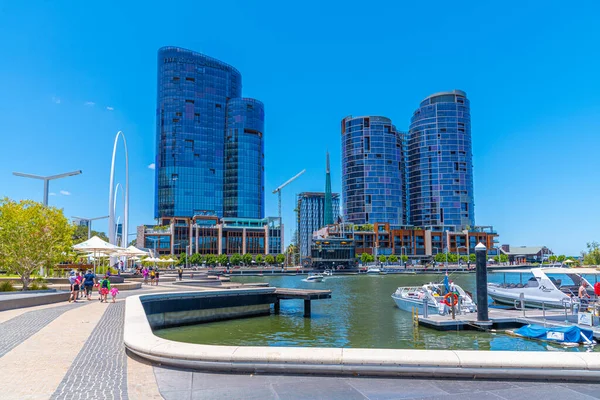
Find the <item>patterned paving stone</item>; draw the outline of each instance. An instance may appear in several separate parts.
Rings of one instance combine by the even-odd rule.
[[[0,324],[0,357],[2,357],[18,345],[33,335],[64,313],[74,308],[87,304],[84,302],[78,302],[52,308],[32,311],[20,315]]]
[[[125,307],[125,302],[120,302],[113,304],[109,304],[107,309],[76,358],[51,399],[128,399],[127,388],[127,363],[123,340],[123,327]]]

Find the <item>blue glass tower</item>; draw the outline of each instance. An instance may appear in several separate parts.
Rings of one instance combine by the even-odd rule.
[[[408,143],[408,158],[410,209],[411,221],[413,225],[422,226],[454,227],[459,230],[469,226],[474,226],[474,209],[470,107],[465,92],[458,90],[449,92],[436,93],[423,100],[411,119]]]
[[[264,144],[263,140],[264,124],[264,106],[260,101],[244,98],[230,99],[227,104],[226,136],[225,141],[225,172],[224,195],[224,217],[253,218],[264,219]]]
[[[208,212],[220,216],[264,218],[264,181],[262,177],[263,161],[264,108],[261,103],[254,100],[241,98],[242,89],[241,74],[235,68],[211,57],[185,49],[174,47],[165,47],[158,50],[158,70],[156,124],[155,217],[187,217]],[[237,156],[238,150],[252,147],[248,158],[241,160]],[[236,138],[230,137],[228,127],[237,132]],[[250,201],[251,194],[259,194]],[[256,107],[256,112],[250,111],[250,107]]]
[[[402,225],[406,223],[405,201],[406,195],[403,143],[404,135],[397,131],[391,120],[385,117],[375,116],[354,117],[350,116],[343,119],[341,128],[342,140],[342,187],[345,222],[360,224],[379,222],[385,222],[395,225]]]

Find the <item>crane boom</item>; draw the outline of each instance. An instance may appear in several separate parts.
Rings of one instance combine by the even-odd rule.
[[[276,189],[273,192],[273,194],[277,193],[283,188],[296,179],[303,174],[306,170],[304,168],[303,170],[293,177],[281,185]]]

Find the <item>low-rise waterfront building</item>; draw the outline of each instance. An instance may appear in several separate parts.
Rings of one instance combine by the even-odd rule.
[[[180,254],[186,252],[190,254],[198,253],[205,255],[211,254],[216,255],[225,254],[229,256],[234,254],[273,255],[283,253],[283,228],[278,218],[270,217],[262,219],[238,218],[218,218],[217,216],[206,213],[191,218],[167,217],[159,219],[158,225],[143,225],[137,227],[137,243],[145,248],[152,249],[159,255],[168,254]]]
[[[503,244],[499,249],[501,253],[507,256],[510,263],[520,264],[529,263],[539,263],[543,261],[547,261],[549,256],[555,254],[550,249],[545,246],[511,246],[507,244]]]

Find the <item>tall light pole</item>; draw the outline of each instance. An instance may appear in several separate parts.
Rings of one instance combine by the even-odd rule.
[[[36,175],[17,172],[13,172],[13,175],[21,177],[36,179],[44,181],[44,186],[43,203],[46,207],[48,205],[49,187],[49,181],[62,178],[71,176],[75,176],[80,174],[83,172],[80,170],[70,172],[56,175],[48,176],[42,176]]]
[[[76,220],[82,221],[86,221],[88,225],[88,239],[92,238],[91,237],[91,227],[92,221],[104,219],[109,218],[109,216],[105,216],[92,218],[86,218],[73,216],[72,218]]]

